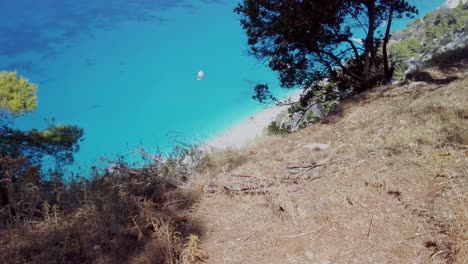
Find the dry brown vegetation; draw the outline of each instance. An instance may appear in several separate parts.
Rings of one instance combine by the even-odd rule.
[[[184,151],[163,163],[151,164],[137,170],[120,163],[111,174],[97,171],[92,179],[80,179],[65,185],[59,178],[45,181],[37,168],[31,167],[26,158],[0,158],[0,258],[3,263],[169,263],[173,264],[204,263],[465,263],[468,256],[468,72],[459,72],[459,80],[447,85],[426,85],[407,87],[380,87],[347,102],[332,116],[325,117],[322,122],[290,135],[266,137],[240,150],[219,151],[205,156],[193,149]],[[432,70],[433,77],[443,78],[445,73]]]
[[[91,180],[84,179],[65,185],[59,180],[48,182],[41,180],[37,170],[31,171],[23,171],[25,159],[12,160],[0,159],[0,168],[3,178],[1,183],[8,187],[0,212],[2,223],[0,227],[0,258],[2,263],[180,263],[197,263],[205,257],[200,245],[199,237],[202,232],[202,224],[187,215],[196,199],[196,194],[188,190],[184,190],[173,184],[174,180],[164,177],[161,171],[162,167],[157,164],[138,170],[131,169],[122,164],[114,175],[96,175]],[[18,177],[8,177],[24,173]]]
[[[205,263],[468,263],[468,79],[462,79],[447,85],[423,85],[411,90],[404,87],[381,87],[352,100],[343,106],[340,116],[330,119],[331,123],[314,125],[299,132],[285,136],[267,137],[235,154],[243,158],[237,167],[191,177],[190,187],[205,192],[192,216],[205,224],[205,232],[202,238],[209,257]],[[459,73],[459,77],[465,78],[467,73]]]

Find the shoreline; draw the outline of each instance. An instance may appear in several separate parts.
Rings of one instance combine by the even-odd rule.
[[[291,106],[287,105],[273,105],[255,113],[248,118],[243,120],[229,128],[223,132],[209,139],[205,142],[202,145],[210,149],[215,149],[240,148],[260,137],[264,135],[264,131],[267,126],[278,117],[278,115],[287,110]],[[282,101],[284,102],[291,101],[297,101],[302,93],[301,89]]]

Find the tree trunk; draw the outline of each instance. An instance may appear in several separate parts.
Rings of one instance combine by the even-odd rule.
[[[374,43],[375,21],[376,17],[375,0],[370,0],[366,2],[366,6],[368,11],[368,33],[366,37],[365,43],[364,62],[364,66],[362,78],[364,83],[363,84],[365,87],[362,88],[368,88],[369,84],[369,79],[370,69],[372,64],[371,57],[372,50],[374,47]]]
[[[391,0],[390,7],[388,20],[387,22],[383,45],[383,54],[384,72],[388,82],[393,76],[393,71],[390,69],[388,61],[387,46],[387,45],[389,41],[390,32],[392,21],[394,8],[394,4]]]

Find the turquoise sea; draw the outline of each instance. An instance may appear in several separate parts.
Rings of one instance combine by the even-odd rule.
[[[177,140],[196,143],[220,133],[264,107],[251,100],[255,83],[268,83],[281,95],[286,95],[285,91],[279,90],[276,75],[260,62],[246,55],[246,37],[240,26],[239,18],[232,12],[238,1],[220,0],[75,0],[0,0],[2,4],[0,20],[0,70],[15,70],[39,86],[39,105],[36,112],[15,120],[15,125],[23,129],[46,126],[44,119],[55,118],[56,123],[77,125],[85,129],[85,138],[76,159],[80,167],[86,168],[99,162],[99,157],[136,154],[141,147],[150,153],[169,150]],[[418,7],[421,16],[441,5],[443,0],[413,0],[409,1]],[[395,22],[394,30],[402,28],[409,20]],[[205,74],[201,81],[197,81],[197,74],[201,69]]]

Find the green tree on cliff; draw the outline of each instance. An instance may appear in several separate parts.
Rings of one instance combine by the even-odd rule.
[[[22,77],[18,76],[17,72],[12,72],[2,71],[0,74],[0,109],[8,112],[12,115],[17,116],[21,115],[25,113],[34,111],[37,105],[37,98],[36,94],[37,90],[37,85],[31,83],[26,79]]]
[[[40,214],[42,206],[58,199],[59,195],[56,188],[64,188],[61,177],[64,165],[73,163],[73,155],[79,148],[79,143],[83,135],[83,130],[75,126],[50,124],[45,130],[34,129],[23,131],[12,127],[10,122],[6,122],[9,114],[14,118],[34,111],[37,106],[37,86],[14,72],[2,71],[0,75],[0,110],[3,114],[0,118],[0,209],[4,212],[0,214],[0,223],[21,223],[27,219],[31,220]],[[44,161],[47,161],[48,177],[42,170]]]
[[[27,131],[22,131],[9,126],[5,121],[5,115],[0,121],[0,157],[8,157],[12,158],[21,157],[26,157],[34,164],[39,165],[42,159],[46,156],[54,158],[58,165],[70,164],[73,160],[73,155],[79,148],[79,143],[83,135],[83,130],[76,126],[50,124],[45,130],[32,129]],[[15,72],[2,71],[0,74],[0,111],[9,114],[13,117],[18,117],[26,113],[35,111],[37,105],[37,85],[31,83],[26,79],[20,76]]]
[[[387,79],[391,73],[386,52],[386,47],[389,37],[392,19],[400,18],[404,15],[411,16],[418,11],[404,0],[243,0],[233,11],[240,15],[240,22],[247,35],[250,54],[260,60],[267,61],[270,68],[278,73],[280,81],[282,87],[289,88],[299,86],[307,88],[316,86],[318,82],[326,78],[339,80],[342,76],[356,84],[353,88],[357,91],[370,88],[383,79]],[[256,100],[271,98],[267,85],[256,86]],[[356,29],[362,31],[365,35],[361,45],[356,44],[353,33]],[[386,30],[384,34],[379,32],[378,28],[386,21]],[[380,56],[378,52],[383,44],[384,53]]]

